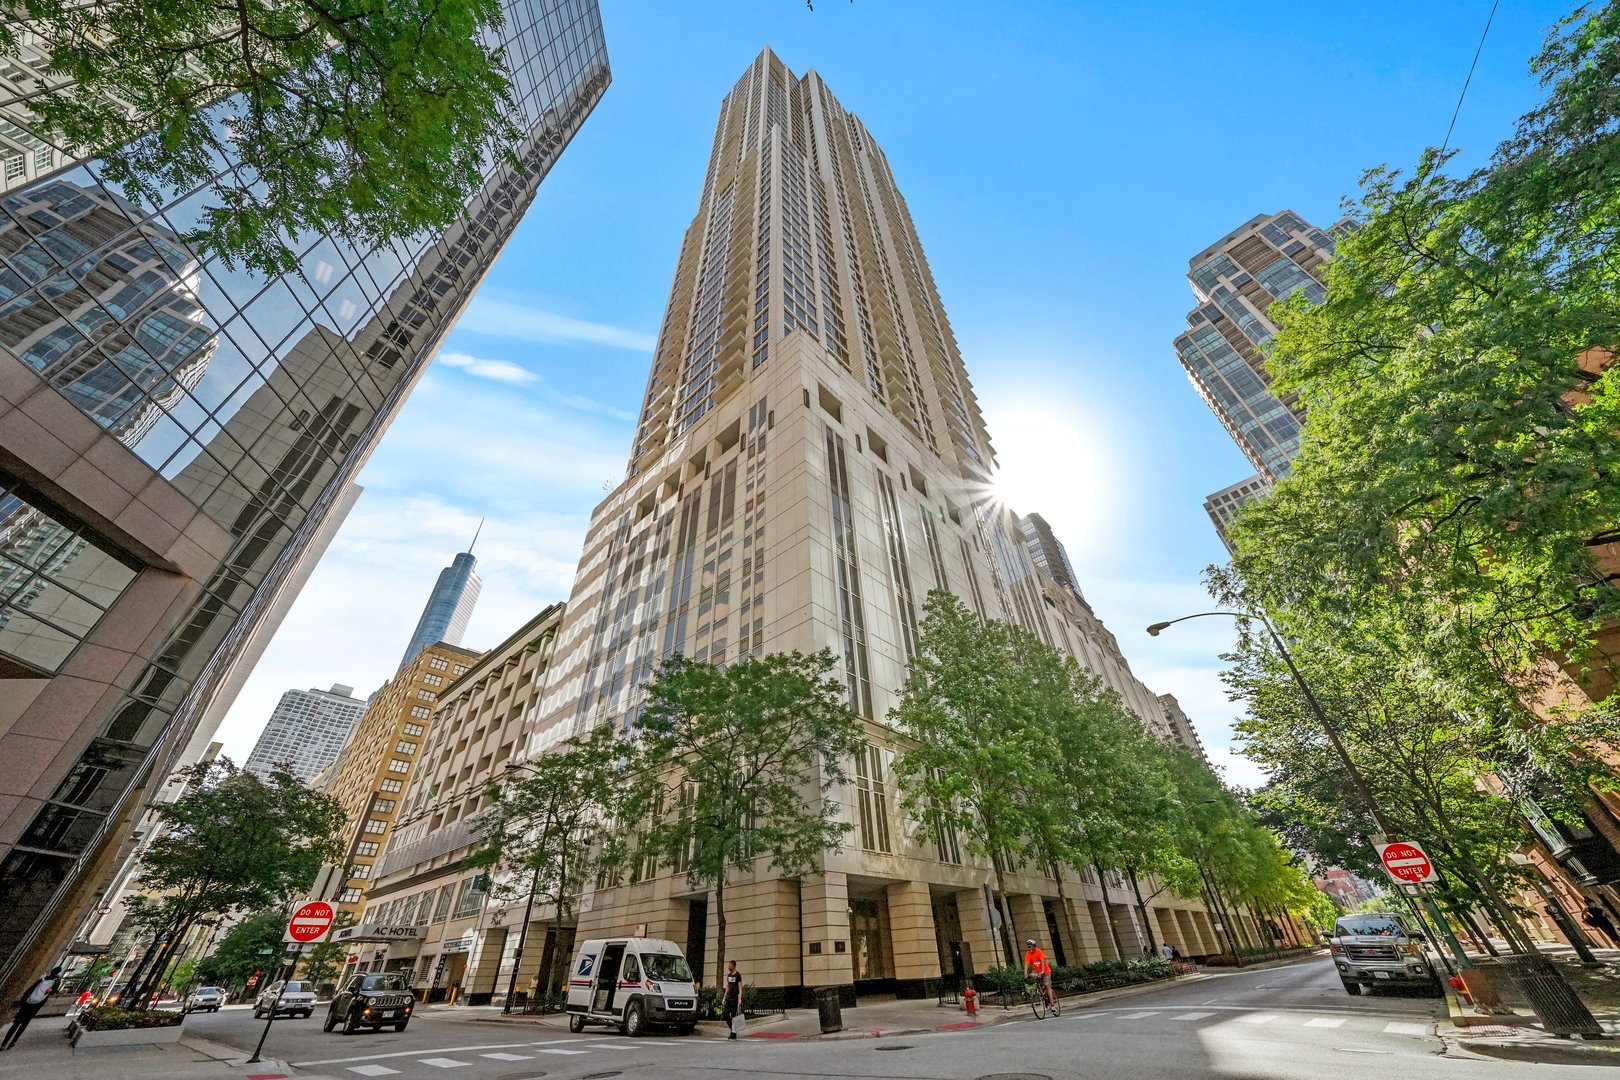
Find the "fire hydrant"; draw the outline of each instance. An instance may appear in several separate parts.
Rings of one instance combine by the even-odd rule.
[[[966,1013],[970,1016],[977,1016],[977,995],[975,990],[970,984],[963,992],[963,1000]]]
[[[1473,1005],[1473,998],[1466,984],[1462,978],[1456,976],[1452,976],[1448,978],[1447,982],[1458,995],[1463,1004]]]

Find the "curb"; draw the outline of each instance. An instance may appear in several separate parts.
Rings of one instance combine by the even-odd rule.
[[[1502,1040],[1479,1038],[1456,1038],[1459,1047],[1471,1054],[1498,1059],[1534,1063],[1615,1067],[1620,1065],[1620,1046],[1611,1041],[1604,1043],[1549,1038],[1544,1041]]]

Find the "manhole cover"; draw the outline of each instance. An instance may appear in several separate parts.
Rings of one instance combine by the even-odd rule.
[[[878,1051],[891,1051],[908,1050],[914,1048],[911,1044],[893,1044],[874,1047]]]

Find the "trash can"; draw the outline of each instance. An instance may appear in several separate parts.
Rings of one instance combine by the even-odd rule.
[[[821,1033],[825,1034],[842,1031],[840,992],[837,986],[816,987],[815,992]]]
[[[1551,962],[1540,956],[1512,955],[1500,957],[1498,964],[1511,978],[1547,1032],[1562,1037],[1577,1035],[1589,1038],[1603,1038],[1606,1034],[1586,1006],[1575,993],[1563,976]]]

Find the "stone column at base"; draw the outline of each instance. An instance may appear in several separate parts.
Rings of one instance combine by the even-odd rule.
[[[983,889],[970,889],[956,892],[963,943],[970,952],[970,974],[982,973],[998,965],[1007,963],[1006,958],[1000,955],[999,935],[997,941],[993,942],[985,922],[986,908]]]
[[[853,987],[853,963],[850,951],[850,931],[847,879],[843,873],[829,872],[803,877],[800,888],[800,904],[804,958],[804,983],[807,988],[832,985]]]
[[[898,984],[897,995],[903,998],[924,996],[923,980],[937,979],[940,975],[940,952],[935,929],[931,894],[927,883],[907,881],[889,885],[886,890],[895,978]]]

